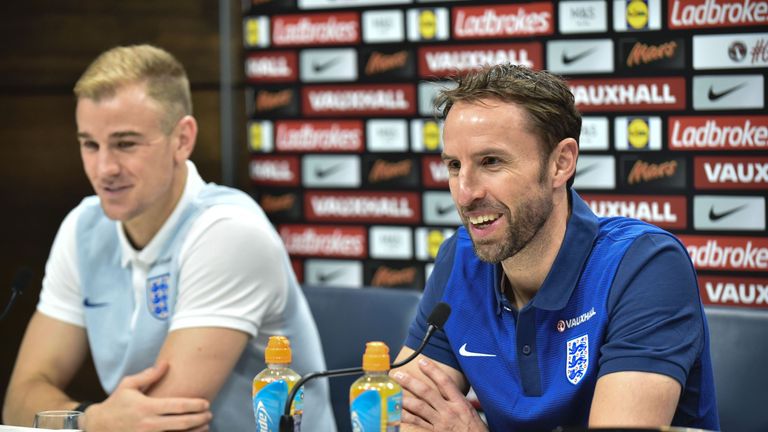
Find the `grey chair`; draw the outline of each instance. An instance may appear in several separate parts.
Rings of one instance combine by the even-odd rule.
[[[304,291],[319,331],[323,347],[327,368],[332,369],[360,367],[366,341],[384,341],[389,347],[392,360],[396,357],[406,337],[408,328],[416,313],[418,303],[421,297],[421,292],[402,289],[391,289],[367,287],[361,288],[346,288],[322,286],[305,286]],[[349,408],[349,387],[360,375],[338,377],[329,378],[332,405],[339,432],[351,431]]]
[[[709,325],[712,360],[718,407],[722,432],[761,432],[768,431],[768,314],[764,311],[754,311],[723,307],[706,307],[705,311]]]

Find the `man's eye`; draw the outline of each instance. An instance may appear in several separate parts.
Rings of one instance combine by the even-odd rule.
[[[460,168],[460,163],[457,161],[447,161],[446,160],[445,165],[449,172],[457,172]]]
[[[483,164],[486,165],[497,165],[500,161],[498,158],[494,157],[486,157],[485,159],[484,157]]]
[[[120,141],[117,143],[117,147],[120,149],[129,149],[135,146],[135,142],[131,141]]]
[[[98,150],[99,146],[96,142],[92,141],[82,141],[80,146],[84,149],[91,150]]]

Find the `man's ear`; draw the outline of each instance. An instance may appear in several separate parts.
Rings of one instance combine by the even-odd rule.
[[[552,183],[552,188],[558,188],[565,185],[570,178],[574,175],[576,168],[576,164],[578,156],[578,142],[573,138],[565,138],[557,144],[551,155]]]
[[[174,133],[174,155],[176,162],[180,163],[187,160],[190,156],[195,147],[198,130],[198,126],[195,118],[190,115],[185,115],[177,124]]]

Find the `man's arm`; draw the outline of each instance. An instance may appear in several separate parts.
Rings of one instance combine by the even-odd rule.
[[[614,426],[637,427],[657,427],[661,425],[670,425],[680,397],[681,385],[674,379],[664,375],[646,372],[616,372],[602,376],[597,382],[589,417],[589,427],[610,427]]]
[[[486,431],[487,429],[474,408],[465,398],[469,385],[463,374],[456,369],[420,354],[411,362],[390,372],[391,376],[403,386],[402,431]],[[415,351],[407,347],[403,347],[396,361],[403,360]]]
[[[35,312],[26,330],[6,394],[3,410],[3,421],[8,424],[31,426],[35,413],[44,410],[63,410],[75,408],[78,404],[66,395],[63,390],[69,383],[83,363],[88,350],[85,329],[46,316],[39,312]]]
[[[21,425],[31,425],[35,413],[42,410],[73,409],[79,404],[64,393],[64,389],[82,365],[88,349],[86,333],[83,328],[57,320],[37,311],[33,316],[23,340],[6,396],[3,412],[4,423]],[[149,398],[143,393],[165,374],[168,368],[166,363],[135,375],[124,378],[109,398],[101,403],[93,405],[86,410],[85,426],[90,432],[109,431],[129,431],[144,430],[149,431],[182,430],[204,427],[210,421],[209,404],[205,399],[175,398]],[[101,418],[103,423],[90,422],[90,417]]]

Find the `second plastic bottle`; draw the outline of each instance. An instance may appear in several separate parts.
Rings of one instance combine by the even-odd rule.
[[[398,432],[400,427],[402,406],[402,390],[399,384],[389,377],[390,361],[389,350],[386,344],[382,342],[368,342],[363,357],[363,367],[365,374],[353,383],[350,389],[350,411],[353,432]]]

